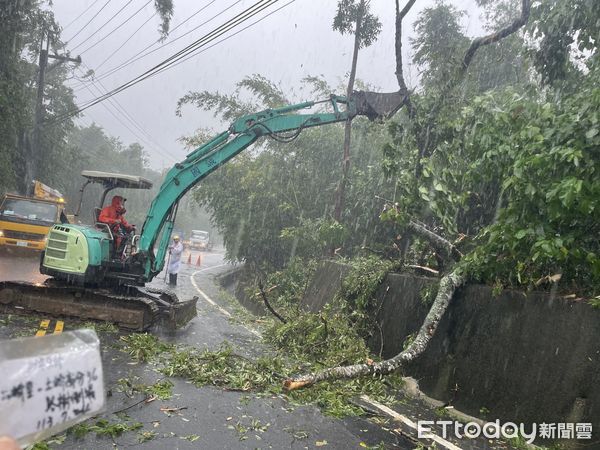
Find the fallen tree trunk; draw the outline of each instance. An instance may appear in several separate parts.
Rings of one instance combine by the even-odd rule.
[[[457,269],[441,278],[437,296],[414,341],[404,350],[394,357],[377,363],[335,367],[311,374],[307,374],[284,380],[284,389],[293,390],[309,386],[318,382],[329,380],[354,378],[366,375],[384,375],[396,371],[408,362],[413,360],[425,350],[431,338],[434,334],[440,321],[448,307],[456,289],[465,282],[465,276]]]

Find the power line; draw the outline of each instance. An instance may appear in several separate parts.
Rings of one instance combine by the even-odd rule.
[[[162,156],[171,157],[169,153],[163,149],[161,145],[144,129],[134,117],[130,115],[128,111],[120,103],[117,98],[113,98],[114,101],[120,110],[129,120],[142,134],[146,136],[148,142],[157,149]],[[107,89],[101,81],[98,82],[104,91],[106,93]],[[102,93],[104,92],[98,88],[92,79],[92,84]],[[92,69],[84,63],[85,66],[90,70]]]
[[[108,103],[138,130],[144,136],[141,136],[133,130],[113,113],[104,103],[103,105],[107,111],[135,136],[141,141],[149,144],[149,148],[153,148],[158,152],[160,156],[168,158],[176,162],[177,160],[170,154],[166,151],[158,144],[154,140],[149,134],[127,111],[118,101],[117,99],[108,99]],[[92,81],[92,85],[102,96],[103,90]],[[89,85],[86,85],[87,90],[93,95],[98,95],[91,91]],[[106,89],[102,84],[100,85],[105,89]],[[85,66],[91,70],[87,65]]]
[[[148,70],[142,74],[110,91],[105,95],[89,101],[80,106],[72,112],[64,114],[56,118],[53,122],[62,120],[80,112],[128,88],[156,74],[162,69],[170,67],[176,62],[182,59],[199,48],[216,39],[240,24],[248,20],[252,17],[279,1],[280,0],[266,0],[260,0],[252,6],[209,33],[204,36]]]
[[[120,118],[104,103],[102,103],[102,106],[122,125],[133,135],[139,140],[143,143],[151,144],[147,147],[156,149],[148,140],[141,136],[134,130],[132,129]],[[177,162],[175,158],[168,154],[163,152],[159,151],[160,156],[169,158],[175,162]],[[122,114],[115,104],[109,98],[108,104],[115,108],[115,112],[116,111]],[[96,95],[89,88],[89,86],[86,86],[92,95]],[[124,118],[127,119],[127,117],[123,115]]]
[[[122,7],[106,21],[90,35],[76,46],[71,48],[71,52],[78,48],[94,36],[113,20],[115,18],[130,4],[131,4],[133,0],[128,0],[128,2]]]
[[[110,0],[107,0],[105,4],[101,7],[99,11],[96,12],[92,18],[71,37],[67,42],[69,42],[77,36],[94,20],[98,15],[110,2]]]
[[[128,59],[128,60],[100,75],[96,77],[96,80],[104,79],[125,67],[130,65],[148,55],[168,46],[186,36],[229,10],[242,1],[243,0],[236,0],[234,3],[200,24],[182,35],[166,43],[151,51],[141,54],[145,51],[157,44],[157,42],[153,42]],[[208,4],[201,8],[172,30],[172,32],[184,24],[199,13],[215,2],[217,0],[211,0]]]
[[[156,45],[159,41],[154,41],[113,69],[110,69],[105,73],[100,76],[94,78],[97,80],[105,79],[111,74],[132,63],[152,52],[147,53],[136,59],[136,57],[146,50]],[[205,9],[214,3],[217,0],[212,0],[207,4],[199,9],[170,31],[170,35],[179,28]],[[139,30],[142,26],[146,24],[151,18],[144,22],[123,44],[96,67],[96,71],[98,69],[132,38]],[[238,0],[232,5],[221,12],[224,12],[242,0]],[[75,91],[77,92],[84,88],[83,86],[75,87]],[[166,43],[157,48],[157,50],[168,45],[170,43]],[[221,14],[217,14],[214,18]],[[157,14],[155,13],[152,17],[153,17]],[[208,23],[206,21],[202,24]],[[194,30],[198,28],[197,26]]]
[[[144,26],[152,19],[158,14],[156,12],[150,17],[131,34],[123,43],[106,58],[99,64],[96,66],[96,70],[97,70],[103,65],[122,48],[138,33],[140,29]]]
[[[75,18],[68,23],[62,30],[63,32],[70,26],[74,23],[86,13],[94,6],[96,5],[96,3],[100,0],[96,0],[88,6],[84,11]]]
[[[187,57],[176,59],[174,63],[169,66],[164,67],[158,70],[155,74],[161,73],[162,71],[180,64],[201,53],[236,35],[260,22],[296,1],[292,0],[282,6],[270,12],[264,16],[232,34],[218,41],[210,46],[197,51],[197,48],[193,49],[191,53],[187,53]],[[118,105],[122,108],[122,112],[127,115],[134,125],[142,131],[145,131],[141,127],[126,111],[120,104]],[[250,17],[265,9],[275,2],[266,5],[258,11],[255,11]],[[137,137],[140,138],[140,136],[124,124],[128,130]],[[174,159],[171,155],[160,152],[162,156],[166,156],[169,158]],[[218,37],[222,35],[231,28],[228,29],[215,36]],[[108,97],[107,98],[111,105],[116,108],[116,106],[112,103]],[[112,115],[118,120],[114,113],[107,108]],[[99,88],[94,83],[94,86],[101,92]],[[234,23],[229,20],[230,25]],[[141,138],[143,142],[147,139]],[[116,103],[118,101],[114,99]],[[92,153],[84,152],[86,153],[90,154]],[[248,18],[243,19],[247,20]],[[238,25],[236,24],[232,26]],[[160,149],[159,145],[158,149]]]
[[[207,47],[204,47],[183,59],[179,61],[167,68],[159,70],[156,74],[161,73],[169,68],[175,67],[202,53],[231,38],[262,21],[268,17],[291,4],[297,0],[290,0],[289,2],[274,10],[259,19],[230,35]]]
[[[167,68],[175,62],[181,59],[203,45],[214,40],[227,32],[260,12],[280,0],[267,0],[266,4],[261,0],[237,16],[201,38],[145,72],[137,77],[111,91],[104,96],[91,100],[79,107],[75,114],[79,111],[86,109],[154,75],[162,68]]]
[[[154,0],[148,0],[145,4],[131,15],[124,21],[112,30],[99,40],[79,53],[83,54],[96,46],[102,42],[123,26],[130,20],[138,14],[149,4]]]
[[[173,159],[173,157],[169,154],[164,152],[161,147],[144,129],[127,111],[118,101],[115,97],[114,102],[117,104],[112,106],[118,109],[140,132],[146,136],[146,139],[142,138],[127,127],[130,132],[143,141],[152,144],[149,146],[156,148],[162,156]],[[227,38],[221,40],[207,48],[212,48],[217,44],[225,40],[254,25],[283,8],[287,6],[295,0],[293,0],[279,8],[273,11],[262,18],[254,22],[250,25],[245,27],[241,30],[235,33]],[[178,27],[182,25],[188,21],[216,0],[212,0],[209,4],[197,11],[192,15],[188,17],[185,21],[178,25]],[[120,49],[141,27],[141,26],[118,48]],[[94,85],[97,90],[102,93],[102,91],[95,85],[94,80],[90,80]],[[106,88],[100,80],[95,80],[106,90]],[[87,85],[84,87],[93,94]],[[150,20],[154,15],[147,20],[142,26]],[[84,65],[90,70],[92,69],[85,64]],[[186,58],[183,62],[190,58]],[[112,104],[111,98],[109,101]],[[119,50],[117,49],[113,54]],[[109,110],[113,116],[112,112]]]

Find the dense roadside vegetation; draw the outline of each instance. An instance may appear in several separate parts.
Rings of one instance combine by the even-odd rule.
[[[464,13],[443,0],[420,11],[414,25],[412,65],[420,69],[420,83],[411,91],[404,82],[401,23],[414,1],[401,10],[397,1],[396,74],[405,107],[383,124],[354,119],[350,170],[335,163],[340,150],[342,126],[307,131],[291,144],[271,141],[225,167],[194,193],[197,201],[208,209],[225,236],[228,258],[242,261],[267,290],[254,296],[260,302],[268,291],[274,305],[289,308],[279,286],[296,280],[297,259],[306,268],[315,260],[340,257],[364,269],[353,274],[375,273],[385,260],[398,271],[422,270],[440,277],[440,287],[424,325],[403,352],[390,360],[331,369],[285,381],[290,390],[327,379],[393,372],[422,353],[452,298],[453,291],[465,282],[484,282],[501,288],[550,289],[570,298],[586,298],[596,306],[600,289],[599,206],[597,170],[599,166],[598,81],[600,70],[596,45],[600,36],[598,13],[589,1],[568,2],[559,0],[541,3],[524,1],[480,2],[486,21],[484,35],[473,39],[465,34],[460,20]],[[192,92],[180,100],[180,106],[191,103],[226,120],[248,111],[277,106],[294,100],[285,97],[280,87],[256,74],[241,80],[235,93]],[[323,80],[312,76],[303,82],[316,99],[330,89]],[[347,189],[341,215],[337,213],[340,185]],[[263,283],[272,273],[279,273],[280,283]],[[370,268],[359,258],[376,255]],[[342,1],[339,10],[357,3]],[[302,319],[292,308],[290,317]]]
[[[267,272],[283,268],[296,257],[307,260],[330,256],[350,258],[368,254],[410,265],[426,266],[443,273],[450,267],[439,252],[406,224],[418,222],[456,246],[471,280],[503,286],[539,287],[560,276],[560,289],[588,297],[598,296],[600,265],[598,242],[598,182],[595,175],[598,158],[598,13],[589,0],[534,2],[523,28],[476,50],[466,61],[473,43],[461,23],[464,13],[444,0],[420,11],[414,24],[413,53],[411,62],[396,61],[400,90],[406,89],[402,64],[419,68],[420,75],[403,108],[391,119],[381,124],[358,118],[352,122],[352,140],[346,139],[343,124],[308,130],[288,145],[270,139],[219,170],[194,192],[196,202],[208,209],[225,238],[228,257]],[[51,29],[50,50],[63,52],[60,26],[42,1],[17,2],[2,10],[3,31],[0,41],[0,192],[25,190],[25,167],[31,156],[28,149],[35,118],[36,75],[40,36]],[[74,106],[74,95],[65,82],[72,75],[70,63],[58,64],[47,73],[43,119],[52,126],[41,126],[40,147],[33,158],[40,180],[64,192],[74,205],[80,181],[71,175],[85,168],[141,174],[158,183],[162,174],[149,169],[146,153],[139,143],[125,144],[107,135],[98,125],[76,126],[72,120],[51,121]],[[190,114],[188,103],[213,112],[226,124],[240,114],[346,90],[347,86],[330,86],[318,76],[303,80],[304,89],[293,98],[284,88],[257,74],[244,77],[234,93],[191,92],[179,101],[179,114]],[[380,23],[369,11],[368,2],[341,0],[332,27],[354,39],[355,54],[378,38]],[[487,32],[500,29],[519,16],[521,2],[514,0],[496,2],[479,0]],[[132,220],[140,223],[151,192],[132,195],[129,207]],[[166,34],[173,4],[169,1],[156,1],[156,7],[163,18],[162,32]],[[204,130],[184,141],[192,147],[201,143],[212,130]],[[355,88],[369,88],[357,79]],[[86,199],[84,210],[91,208],[92,200]]]
[[[464,34],[459,10],[443,1],[421,11],[415,24],[413,64],[421,69],[421,83],[411,95],[411,103],[384,124],[355,118],[345,205],[340,221],[334,219],[335,191],[342,174],[339,161],[344,126],[336,125],[305,131],[293,143],[285,144],[270,140],[224,167],[194,192],[197,202],[208,208],[225,237],[229,258],[243,261],[266,272],[284,269],[295,257],[306,261],[330,256],[351,258],[368,254],[409,265],[427,266],[443,274],[449,267],[440,250],[411,231],[408,222],[418,222],[456,246],[470,280],[502,286],[543,287],[560,277],[560,290],[591,298],[600,293],[599,203],[599,102],[597,46],[598,13],[587,0],[571,3],[557,0],[533,5],[525,28],[494,44],[480,48],[467,70],[456,75],[471,39]],[[237,91],[229,95],[207,92],[190,93],[180,101],[180,108],[189,103],[208,110],[225,121],[243,113],[299,100],[286,97],[281,87],[255,74],[240,81]],[[482,2],[488,30],[500,29],[520,14],[520,1]],[[305,79],[303,97],[321,98],[335,90],[318,77]]]

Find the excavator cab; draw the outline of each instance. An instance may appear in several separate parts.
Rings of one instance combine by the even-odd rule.
[[[100,184],[104,188],[99,202],[97,206],[93,208],[91,219],[91,223],[98,229],[105,233],[107,237],[114,243],[111,246],[111,259],[123,259],[136,251],[136,246],[139,239],[139,235],[128,235],[122,244],[117,247],[114,245],[115,237],[109,225],[98,220],[102,209],[105,205],[109,193],[115,189],[152,189],[152,182],[140,176],[96,171],[82,171],[81,175],[86,179],[80,190],[80,194],[79,203],[74,217],[78,217],[81,211],[81,206],[83,201],[83,197],[86,187],[91,184]]]
[[[93,218],[96,223],[99,214],[104,205],[109,192],[115,189],[151,189],[153,185],[151,181],[139,176],[105,172],[84,170],[81,174],[86,180],[80,190],[80,197],[77,210],[75,216],[79,216],[83,199],[83,195],[87,186],[92,183],[101,184],[104,189],[98,205],[99,206],[94,208]]]
[[[65,224],[55,225],[49,232],[45,250],[43,254],[40,269],[41,273],[65,280],[70,283],[87,284],[99,284],[106,278],[112,278],[123,270],[123,246],[115,250],[115,237],[109,226],[98,221],[99,212],[103,207],[109,193],[115,189],[151,189],[152,182],[140,176],[129,175],[96,171],[83,171],[82,176],[86,179],[80,190],[80,198],[75,215],[76,219],[80,217],[83,197],[86,188],[91,184],[99,184],[103,189],[100,199],[95,208],[72,224]],[[139,236],[132,236],[126,242],[127,256],[133,255],[136,251],[136,245],[139,240]],[[145,281],[136,276],[125,281],[140,284]]]

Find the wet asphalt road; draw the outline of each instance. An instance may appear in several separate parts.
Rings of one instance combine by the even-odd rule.
[[[139,376],[139,383],[153,384],[164,377],[152,365],[133,362],[129,356],[113,347],[119,335],[100,333],[107,394],[107,411],[101,416],[113,421],[123,421],[111,413],[125,409],[129,422],[141,422],[144,426],[143,430],[127,432],[117,438],[97,437],[91,432],[79,440],[70,435],[59,445],[54,443],[51,448],[70,449],[108,449],[138,446],[148,449],[181,449],[312,448],[362,448],[385,442],[387,448],[414,448],[412,444],[402,443],[402,438],[362,418],[340,420],[324,416],[316,407],[291,405],[283,398],[258,396],[248,393],[226,391],[215,387],[198,388],[182,379],[172,378],[174,397],[165,401],[143,402],[145,396],[137,394],[129,398],[117,388],[117,381],[122,378],[132,379]],[[213,277],[232,268],[223,262],[221,252],[202,253],[201,267],[196,267],[197,253],[192,254],[193,265],[183,264],[176,292],[182,300],[198,295],[198,314],[185,329],[172,333],[165,333],[160,330],[152,331],[167,341],[187,344],[200,348],[216,349],[226,340],[237,353],[251,357],[267,352],[255,330],[236,319],[237,306],[222,294]],[[44,277],[37,273],[38,258],[9,254],[0,255],[0,280],[26,280],[41,281]],[[36,321],[43,317],[32,317],[25,325],[16,318],[0,328],[0,339],[20,334],[34,333]],[[64,331],[79,327],[80,323],[73,319],[64,318]],[[139,443],[143,431],[157,433],[151,440]],[[162,274],[151,285],[166,289]],[[175,412],[164,412],[161,408],[177,409]],[[253,424],[260,424],[259,429],[251,430]]]
[[[258,395],[254,393],[229,391],[209,386],[198,388],[182,379],[170,378],[173,383],[173,396],[168,400],[145,403],[143,394],[126,395],[118,387],[118,379],[127,379],[149,385],[166,378],[151,364],[133,362],[129,356],[118,349],[119,338],[128,332],[120,331],[116,333],[98,332],[101,342],[107,400],[106,411],[97,418],[104,418],[112,422],[142,423],[144,429],[126,432],[116,438],[96,437],[92,432],[81,438],[68,435],[58,443],[51,443],[49,448],[66,449],[108,449],[136,447],[147,449],[253,449],[258,448],[289,449],[340,449],[383,448],[412,449],[417,447],[414,430],[398,423],[399,414],[411,420],[439,420],[439,412],[418,400],[400,395],[399,402],[394,406],[396,421],[387,416],[370,419],[362,417],[339,419],[324,416],[317,407],[292,405],[283,397]],[[251,358],[267,354],[271,351],[261,340],[260,335],[239,304],[221,291],[214,277],[233,268],[224,262],[222,252],[202,253],[201,267],[196,266],[198,252],[192,253],[192,265],[183,263],[175,293],[183,300],[198,295],[197,316],[185,328],[176,332],[151,331],[165,341],[214,350],[227,341],[236,353]],[[42,281],[45,277],[38,273],[38,255],[4,253],[0,254],[0,280]],[[0,339],[34,335],[41,319],[52,319],[50,330],[57,319],[38,315],[12,316],[0,314]],[[468,440],[451,438],[457,449],[510,449],[508,443],[483,439]],[[83,322],[70,318],[63,318],[65,331],[81,328]],[[151,286],[166,289],[163,273],[152,282]],[[152,438],[143,442],[143,433],[152,433]],[[184,261],[189,259],[186,251]]]
[[[22,281],[41,282],[47,277],[39,273],[39,253],[33,253],[30,251],[0,249],[0,281]]]

